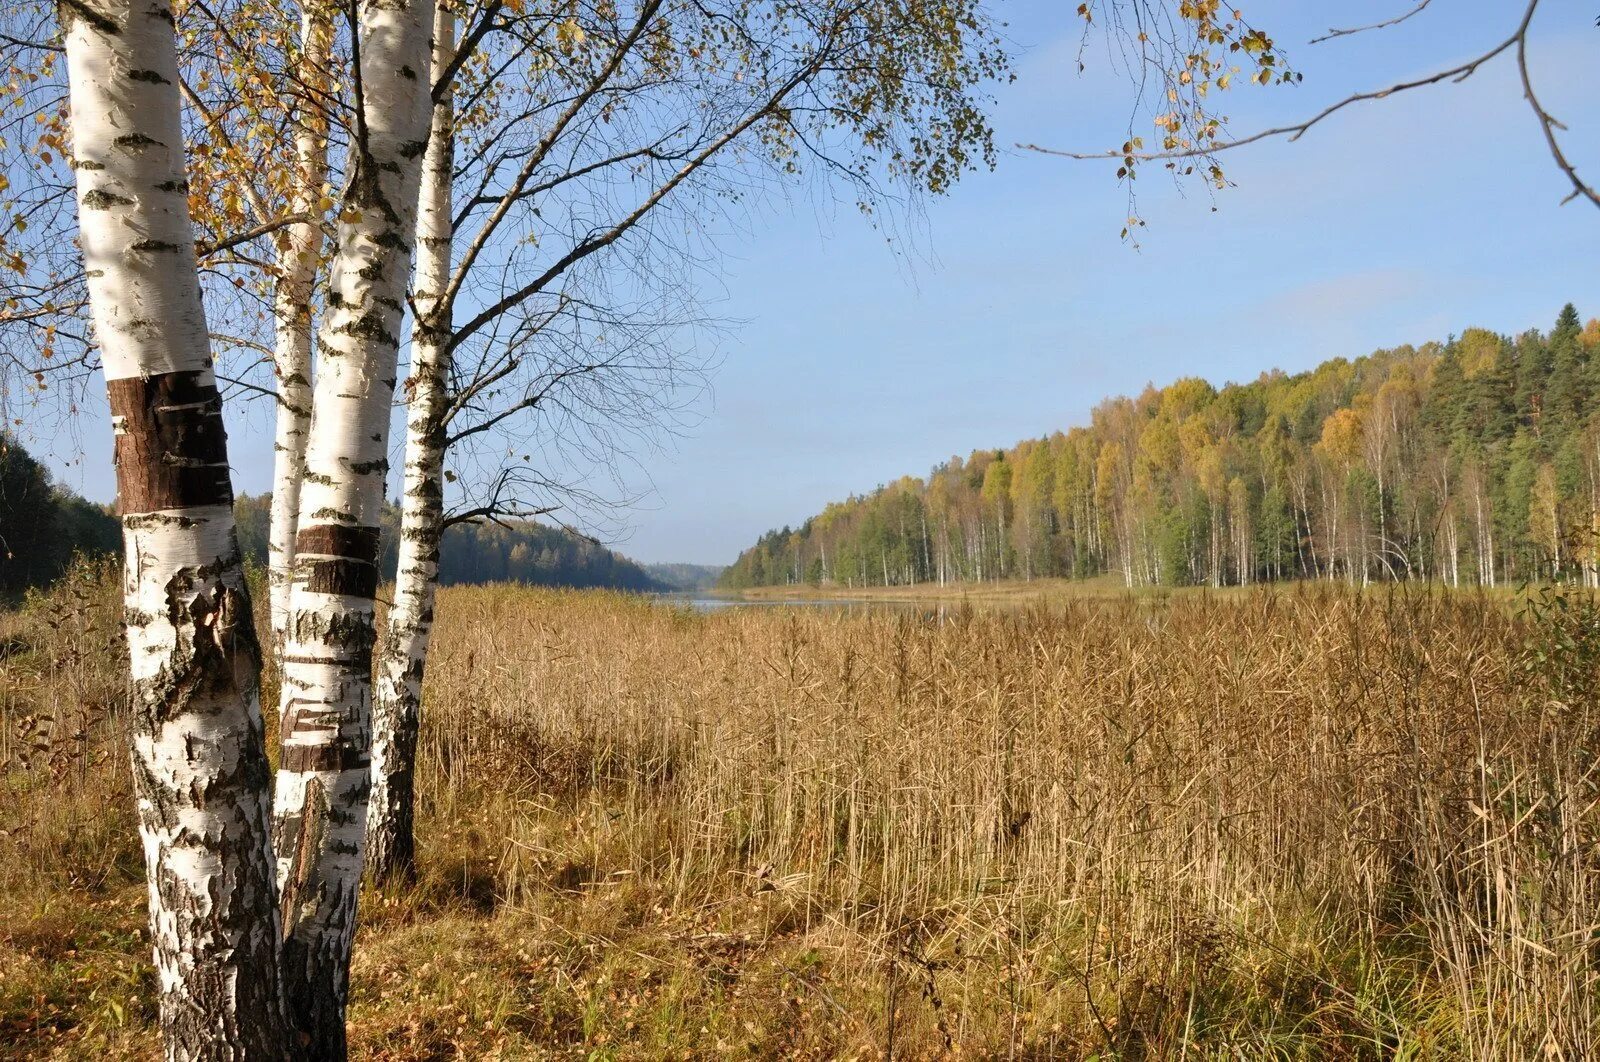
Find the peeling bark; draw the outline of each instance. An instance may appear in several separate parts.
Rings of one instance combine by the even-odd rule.
[[[344,1058],[346,1053],[344,1016],[368,803],[373,619],[379,510],[383,502],[389,415],[398,355],[398,334],[410,265],[421,163],[428,133],[430,87],[426,78],[432,0],[363,0],[359,10],[358,101],[352,175],[331,270],[329,303],[318,338],[319,355],[295,543],[282,669],[282,748],[274,807],[284,931],[283,969],[290,1020],[304,1039],[303,1059]]]
[[[93,6],[63,3],[80,231],[96,337],[101,347],[115,436],[115,458],[125,551],[124,592],[133,713],[131,758],[148,883],[150,922],[165,1050],[171,1059],[277,1059],[287,1054],[279,968],[279,928],[268,825],[269,774],[258,698],[259,654],[235,531],[221,403],[214,380],[187,203],[173,19],[167,0],[115,0]]]
[[[372,790],[367,822],[368,872],[375,881],[411,873],[414,866],[414,773],[423,679],[433,620],[443,514],[442,481],[445,432],[445,382],[449,367],[450,308],[441,298],[450,279],[452,227],[453,101],[448,88],[434,105],[429,143],[424,162],[418,231],[418,258],[414,296],[417,318],[413,336],[402,502],[402,523],[394,607],[390,610],[379,655],[371,767]],[[436,80],[449,66],[454,53],[454,19],[441,7],[435,14],[432,66]]]

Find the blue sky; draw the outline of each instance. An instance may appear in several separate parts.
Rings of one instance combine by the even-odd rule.
[[[1085,150],[1117,145],[1123,139],[1130,88],[1092,42],[1082,76],[1075,63],[1081,31],[1071,3],[1000,3],[1017,61],[1017,82],[999,89],[994,119],[1003,153],[996,172],[976,174],[902,221],[893,247],[849,206],[803,189],[720,238],[721,274],[710,278],[709,310],[731,324],[722,340],[721,367],[687,434],[635,459],[634,486],[654,491],[629,514],[618,547],[641,560],[725,563],[766,528],[801,521],[830,501],[964,453],[1080,424],[1101,398],[1195,374],[1219,383],[1453,333],[1473,324],[1506,332],[1549,325],[1563,301],[1574,300],[1585,317],[1600,315],[1600,211],[1581,203],[1557,205],[1568,189],[1550,160],[1507,56],[1463,84],[1425,89],[1345,111],[1295,143],[1267,142],[1229,155],[1228,174],[1239,185],[1211,199],[1197,186],[1179,192],[1152,167],[1141,179],[1140,209],[1149,224],[1136,249],[1118,238],[1126,203],[1110,163],[1069,161],[1013,150],[1019,140]],[[1329,25],[1371,22],[1405,10],[1410,0],[1313,4],[1253,0],[1246,13],[1276,37],[1306,81],[1295,88],[1236,88],[1224,108],[1238,133],[1306,117],[1351,91],[1384,86],[1468,58],[1508,35],[1523,7],[1517,0],[1451,0],[1389,30],[1308,47]],[[1594,0],[1544,0],[1530,50],[1545,104],[1572,127],[1564,142],[1593,184],[1600,176],[1600,64]],[[103,501],[112,495],[104,412],[90,411],[48,448],[59,479]],[[239,489],[265,489],[271,443],[262,414],[240,417],[231,430]]]

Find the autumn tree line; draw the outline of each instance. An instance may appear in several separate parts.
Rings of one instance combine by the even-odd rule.
[[[640,564],[571,529],[552,526],[527,519],[510,519],[497,522],[458,522],[442,530],[439,544],[438,585],[453,585],[510,582],[531,585],[658,592],[670,589]],[[240,496],[235,505],[241,550],[247,563],[266,570],[269,560],[271,496]],[[380,543],[376,562],[381,581],[393,583],[398,574],[403,506],[387,503],[380,514]]]
[[[75,558],[120,555],[120,527],[110,508],[89,501],[52,480],[47,469],[8,433],[0,432],[0,601],[19,598],[29,589],[47,586],[65,573]],[[677,582],[663,579],[593,539],[572,531],[528,520],[509,520],[497,523],[458,523],[445,530],[440,541],[440,585],[510,582],[535,585],[659,592],[675,588]],[[269,560],[271,498],[267,495],[239,495],[234,506],[240,550],[246,564],[265,573]],[[381,579],[392,583],[398,573],[400,506],[386,505],[379,520],[384,532],[377,561]]]
[[[1291,579],[1440,581],[1453,586],[1497,586],[1542,578],[1600,586],[1600,323],[1586,325],[1568,303],[1549,330],[1504,336],[1473,327],[1447,340],[1330,360],[1304,373],[1267,372],[1253,382],[1216,387],[1196,377],[1101,402],[1086,425],[1000,450],[982,450],[829,506],[799,527],[769,531],[725,572],[722,584],[732,588],[801,583],[851,587],[1114,575],[1128,585],[1238,585]]]

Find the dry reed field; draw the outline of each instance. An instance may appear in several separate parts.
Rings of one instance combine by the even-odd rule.
[[[1225,597],[1067,599],[1023,610],[726,609],[706,616],[619,595],[493,587],[445,591],[424,709],[418,881],[364,896],[350,1019],[355,1053],[381,1059],[799,1057],[803,1058],[1592,1057],[1597,1047],[1597,681],[1600,617],[1588,599],[1547,596],[1530,610],[1498,599],[1417,591],[1262,590]],[[105,573],[82,572],[0,624],[0,1051],[31,1058],[155,1054],[142,882],[120,726],[115,589]]]

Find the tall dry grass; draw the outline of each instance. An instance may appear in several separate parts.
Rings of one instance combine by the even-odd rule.
[[[1589,1057],[1596,1043],[1596,706],[1600,616],[1587,600],[1550,598],[1527,613],[1472,595],[1304,590],[1073,600],[1025,611],[732,609],[704,617],[622,596],[503,588],[453,589],[443,596],[421,748],[421,879],[366,898],[355,976],[354,1043],[372,1057],[698,1057],[716,1053],[816,1057],[1182,1057]],[[6,771],[0,829],[11,831],[0,867],[0,1039],[68,1055],[148,1047],[149,1015],[139,1002],[138,873],[121,754],[102,755],[115,739],[116,713],[99,713],[66,775],[13,765]],[[9,733],[45,705],[115,703],[115,653],[50,671],[59,652],[104,634],[98,620],[46,627],[59,595],[5,621],[17,646],[0,677],[0,723]]]

